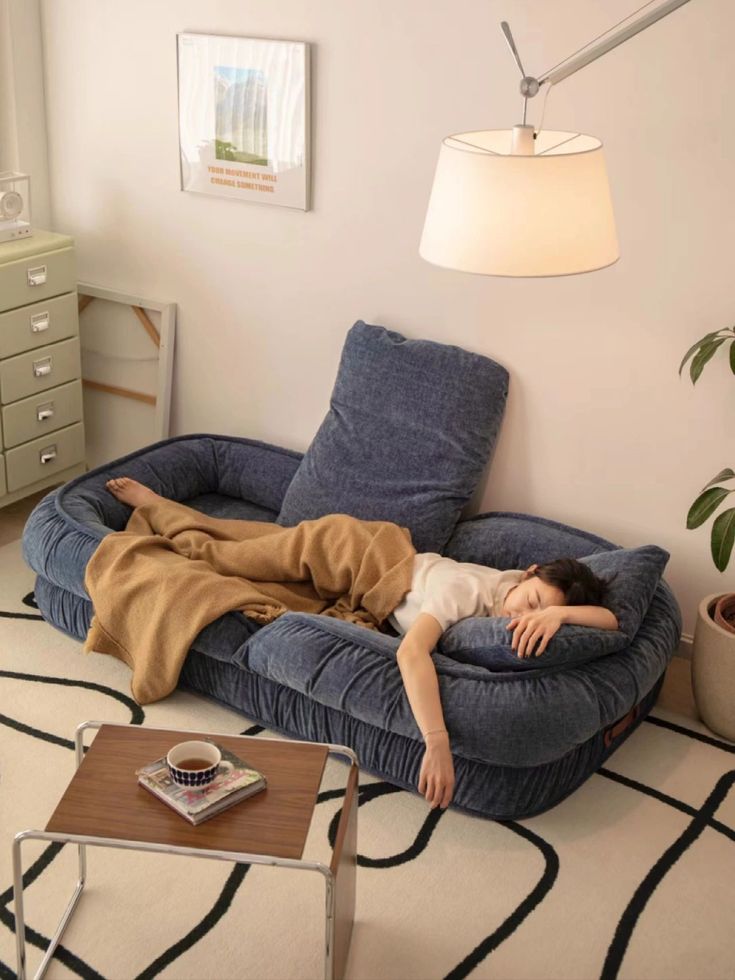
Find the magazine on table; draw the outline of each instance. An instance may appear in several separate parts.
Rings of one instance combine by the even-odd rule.
[[[202,787],[183,786],[174,782],[171,778],[165,756],[136,770],[138,783],[195,825],[266,788],[267,782],[264,774],[248,765],[245,761],[218,743],[212,742],[221,751],[220,771],[212,782]]]

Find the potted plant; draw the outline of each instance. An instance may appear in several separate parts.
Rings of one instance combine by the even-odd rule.
[[[697,707],[704,723],[715,732],[731,740],[735,740],[735,593],[731,591],[707,596],[700,602],[695,629],[692,656],[692,686]],[[735,472],[729,467],[722,470],[704,486],[690,508],[687,517],[687,529],[699,528],[720,507],[735,488],[722,485],[735,480]],[[689,374],[694,385],[706,365],[722,345],[728,342],[730,367],[735,375],[735,328],[725,328],[706,335],[694,344],[685,355],[679,369],[679,375],[690,358]],[[713,562],[720,572],[724,572],[730,560],[735,542],[735,506],[721,511],[713,522],[710,543]]]

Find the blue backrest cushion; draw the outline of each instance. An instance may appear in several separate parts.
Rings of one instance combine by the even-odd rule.
[[[384,327],[357,321],[347,334],[328,412],[287,489],[277,522],[287,527],[331,513],[345,513],[367,520],[387,520],[409,529],[417,551],[439,551],[447,543],[461,512],[477,486],[494,448],[507,399],[508,371],[489,358],[454,346],[426,340],[412,340]]]
[[[511,647],[513,632],[507,629],[510,619],[506,617],[470,617],[451,626],[442,636],[438,645],[439,652],[454,659],[495,670],[555,669],[578,664],[625,649],[632,642],[648,610],[669,558],[669,553],[655,544],[629,549],[620,548],[579,557],[598,576],[611,582],[604,604],[616,615],[619,629],[605,630],[584,626],[564,625],[549,642],[543,655],[521,658]]]

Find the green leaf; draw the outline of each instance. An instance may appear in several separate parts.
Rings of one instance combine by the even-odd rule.
[[[703,491],[717,483],[734,478],[735,476],[735,472],[730,468],[725,468],[706,484],[702,489]]]
[[[729,356],[731,371],[735,374],[735,342],[734,340],[730,346]]]
[[[702,347],[692,360],[690,367],[690,374],[693,385],[695,384],[701,374],[703,369],[706,364],[713,356],[721,344],[725,342],[726,338],[722,337],[702,345]]]
[[[720,572],[724,572],[729,562],[735,541],[735,508],[730,508],[718,516],[713,525],[711,540],[712,557],[716,566]]]
[[[719,487],[715,487],[705,491],[695,500],[690,509],[687,516],[687,529],[694,529],[698,527],[707,520],[725,498],[734,491]]]
[[[682,360],[679,370],[679,374],[681,375],[682,370],[686,362],[689,358],[700,346],[714,338],[721,331],[714,331],[709,333],[692,345]]]

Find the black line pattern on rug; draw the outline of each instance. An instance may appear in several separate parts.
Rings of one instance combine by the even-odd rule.
[[[607,769],[603,767],[598,770],[596,774],[601,775],[628,788],[637,790],[681,812],[693,817],[700,812],[700,809],[677,799],[656,789],[631,778]],[[735,830],[713,818],[709,822],[709,827],[727,837],[735,843]]]
[[[198,942],[216,925],[229,909],[251,865],[250,863],[236,863],[232,869],[219,896],[214,905],[198,924],[192,928],[189,932],[155,959],[147,968],[137,975],[136,980],[150,980],[166,967],[170,965],[184,953]]]
[[[685,830],[667,849],[649,871],[634,893],[622,915],[609,948],[601,974],[601,980],[615,980],[617,976],[633,932],[648,901],[665,876],[692,843],[698,839],[704,829],[711,824],[712,816],[727,795],[735,782],[735,770],[731,770],[720,777],[711,793]]]
[[[735,773],[724,774],[702,807],[697,808],[678,800],[652,787],[603,767],[596,771],[603,776],[658,800],[693,817],[689,827],[655,864],[637,890],[620,920],[608,951],[600,980],[615,980],[639,917],[653,892],[689,845],[707,825],[732,840],[735,840],[735,831],[712,816],[707,817],[705,809],[722,781]],[[644,720],[663,728],[728,752],[735,752],[735,745],[649,714]],[[684,838],[701,819],[705,822],[670,861],[666,856],[674,854]],[[651,888],[649,886],[657,868],[661,872]],[[714,814],[716,806],[710,811]]]
[[[23,613],[0,611],[0,618],[17,619],[21,620],[46,621],[42,615],[36,615]],[[38,610],[34,592],[33,591],[28,593],[23,597],[22,602],[25,605]]]
[[[240,733],[240,735],[254,736],[266,730],[264,725],[257,724],[253,724]]]
[[[722,740],[710,735],[705,734],[667,720],[649,714],[644,721],[686,736],[731,753],[735,753],[735,743]]]
[[[141,725],[145,717],[145,713],[142,707],[130,697],[110,687],[94,682],[58,677],[51,677],[12,671],[0,670],[0,677],[4,677],[52,685],[82,688],[98,692],[117,700],[131,711],[131,724]],[[30,726],[25,726],[20,722],[13,721],[10,727],[14,727],[18,730],[56,743],[68,748],[74,748],[73,740],[62,739],[56,736],[48,735]],[[9,723],[10,719],[5,720],[5,716],[0,716],[4,723]]]
[[[525,917],[550,891],[558,874],[559,860],[551,844],[534,834],[531,843],[538,845],[546,860],[546,869],[542,879],[533,891],[503,923],[448,974],[447,978],[457,980],[473,970],[509,935],[519,927]],[[414,859],[424,850],[441,815],[441,811],[431,811],[413,844],[400,854],[380,859],[367,858],[357,853],[357,864],[362,867],[394,867]],[[598,773],[629,788],[638,790],[696,819],[703,811],[643,783],[601,767]],[[404,791],[390,783],[371,783],[359,789],[358,805],[388,793]],[[733,751],[735,747],[719,740],[667,722],[663,724],[686,736],[697,737],[711,745]],[[735,841],[735,831],[712,816],[704,820],[706,825]],[[330,845],[334,847],[341,809],[331,819],[328,833]],[[319,802],[345,795],[343,788],[319,794]],[[495,821],[519,832],[528,830],[513,821]],[[624,940],[623,956],[638,917],[630,923],[630,933]],[[609,976],[603,974],[602,980],[612,980],[616,973]],[[542,845],[546,845],[553,857],[549,856]],[[662,720],[652,717],[654,723]],[[516,922],[519,913],[523,917]]]
[[[64,845],[58,842],[49,842],[42,853],[22,875],[24,889],[30,886],[63,849]],[[13,886],[10,886],[6,891],[0,894],[0,909],[4,909],[13,899]],[[15,932],[14,923],[11,931]]]
[[[545,860],[545,868],[542,877],[526,898],[517,905],[495,931],[484,939],[446,975],[446,980],[460,980],[470,974],[509,936],[521,926],[523,922],[552,889],[558,875],[559,859],[554,847],[539,835],[514,821],[495,821],[527,840],[540,850]],[[446,811],[437,808],[430,810],[413,843],[401,853],[386,858],[368,858],[358,852],[356,864],[360,867],[383,868],[400,866],[416,859],[427,847],[434,830]],[[359,788],[358,807],[384,795],[405,792],[404,788],[385,782],[367,784]],[[334,848],[342,807],[334,813],[329,825],[328,836],[330,846]],[[345,790],[340,788],[319,794],[318,802],[345,796]]]
[[[546,897],[554,886],[559,870],[559,858],[553,846],[539,835],[515,821],[495,821],[532,844],[542,853],[545,863],[543,874],[528,896],[511,912],[495,931],[486,937],[451,970],[446,975],[445,980],[461,980],[477,968],[481,963],[522,925],[524,921]]]
[[[438,807],[429,811],[413,842],[402,852],[382,858],[369,858],[357,852],[357,863],[358,867],[381,868],[396,867],[415,859],[426,849],[436,826],[444,812]],[[358,792],[358,808],[382,796],[405,792],[404,788],[385,782],[376,782],[360,786]],[[331,847],[335,846],[339,820],[342,810],[341,806],[334,814],[328,826],[328,840]],[[344,798],[345,788],[338,788],[333,790],[326,790],[318,794],[317,802],[321,803],[337,798]]]

